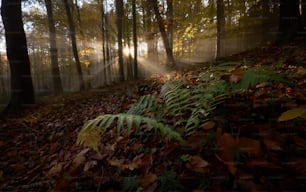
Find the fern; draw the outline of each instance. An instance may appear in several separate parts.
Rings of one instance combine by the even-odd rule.
[[[144,123],[148,125],[153,127],[154,129],[170,139],[176,140],[180,142],[184,142],[180,134],[173,130],[167,126],[153,119],[133,114],[115,114],[117,115],[109,114],[101,115],[85,124],[81,130],[78,135],[77,143],[85,146],[90,147],[97,151],[98,151],[98,145],[100,140],[100,136],[104,134],[111,126],[111,125],[116,123],[118,137],[120,135],[124,127],[127,126],[128,136],[133,131],[137,132],[139,129],[141,124]]]
[[[180,88],[185,84],[181,81],[169,81],[161,87],[160,95],[163,97],[166,96],[164,95],[170,91],[172,91]]]
[[[126,112],[129,114],[142,115],[145,111],[152,112],[158,111],[161,107],[161,105],[156,101],[154,96],[152,95],[144,95],[146,96],[142,96],[136,104]]]
[[[159,177],[160,182],[160,186],[158,190],[160,192],[178,191],[184,191],[184,186],[178,181],[176,172],[174,170],[170,170],[162,173]]]
[[[241,64],[237,62],[224,62],[226,63],[219,64],[215,66],[210,67],[208,70],[202,73],[200,73],[199,78],[200,81],[205,82],[218,81],[222,75],[226,74],[225,73],[239,65]]]
[[[182,115],[188,110],[191,110],[192,108],[192,102],[190,99],[190,90],[183,88],[177,88],[177,89],[167,92],[164,97],[166,106],[168,110],[169,114],[177,116]]]
[[[250,88],[250,87],[254,87],[256,84],[271,81],[279,81],[284,82],[285,80],[278,74],[274,71],[272,67],[266,66],[261,66],[259,67],[253,67],[248,69],[243,73],[242,78],[240,83],[240,87],[242,90],[246,90]]]

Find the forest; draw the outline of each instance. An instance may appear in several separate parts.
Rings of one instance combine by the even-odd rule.
[[[188,191],[193,192],[216,191],[304,191],[306,187],[306,31],[306,0],[101,0],[1,0],[0,51],[0,191],[33,191],[76,192],[125,191],[136,192]]]

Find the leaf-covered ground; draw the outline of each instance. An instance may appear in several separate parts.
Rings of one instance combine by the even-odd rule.
[[[202,72],[208,64],[198,65],[188,70],[182,70],[143,81],[128,82],[79,93],[73,93],[58,97],[49,98],[32,107],[17,114],[4,117],[0,120],[0,191],[234,191],[304,191],[306,187],[306,124],[304,118],[296,118],[292,120],[279,122],[278,119],[282,113],[290,109],[305,107],[306,67],[306,48],[296,42],[282,47],[267,46],[255,49],[223,59],[220,63],[228,61],[237,61],[246,66],[274,66],[278,73],[293,81],[289,85],[278,82],[273,84],[258,84],[247,92],[231,98],[217,108],[211,120],[201,124],[195,135],[186,137],[186,145],[157,136],[149,127],[142,127],[143,132],[128,137],[120,136],[116,137],[116,127],[114,126],[102,137],[98,154],[92,150],[76,144],[77,135],[85,122],[100,115],[124,113],[142,96],[149,93],[158,96],[162,85],[169,79],[182,79],[189,86],[197,85],[197,75]],[[242,72],[239,68],[226,73],[223,78],[231,83],[236,83],[240,80]],[[162,121],[170,124],[178,120],[170,116]]]

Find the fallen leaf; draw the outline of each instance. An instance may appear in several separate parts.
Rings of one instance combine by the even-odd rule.
[[[274,151],[281,151],[282,149],[281,145],[278,141],[270,139],[263,139],[263,142],[267,149]]]
[[[120,159],[122,160],[116,159],[109,159],[108,162],[111,166],[117,167],[121,167],[123,164],[124,160]]]
[[[55,165],[48,171],[48,175],[50,178],[58,176],[62,172],[63,168],[63,163],[59,163]]]
[[[196,155],[192,156],[190,156],[187,161],[186,166],[189,170],[196,172],[202,173],[206,173],[207,171],[207,169],[204,169],[210,164],[207,161],[203,160],[200,156]]]
[[[234,160],[234,156],[233,149],[237,146],[237,142],[232,135],[228,134],[229,133],[224,133],[223,135],[218,138],[216,144],[219,149],[220,150],[218,154],[220,158],[224,161],[229,162],[233,162]]]
[[[201,128],[205,130],[210,130],[214,128],[216,124],[214,121],[209,121],[205,122],[205,123],[201,125]]]
[[[239,149],[243,150],[244,151],[250,155],[253,155],[258,156],[260,154],[261,150],[260,146],[260,142],[257,140],[244,137],[240,137],[238,141],[238,145]]]
[[[276,165],[273,163],[263,159],[250,159],[252,160],[248,160],[246,163],[246,166],[253,169],[256,168],[260,167],[262,168],[277,169],[281,169],[281,167],[277,165]]]
[[[1,169],[0,172],[0,181],[4,181],[3,171]]]
[[[63,178],[59,179],[61,180],[56,181],[54,188],[54,192],[58,192],[71,191],[72,189],[72,188],[69,181],[67,179]]]
[[[154,183],[157,179],[157,178],[156,174],[150,173],[146,174],[140,181],[140,185],[145,188],[149,186],[150,184]]]
[[[278,120],[279,121],[286,121],[294,119],[298,117],[301,117],[305,112],[306,114],[306,108],[302,107],[297,108],[291,109],[281,114],[281,115]]]
[[[217,156],[225,165],[227,165],[229,172],[233,174],[234,175],[236,174],[237,170],[234,160],[235,160],[234,158],[235,156],[234,151],[237,146],[237,142],[233,137],[233,136],[227,133],[224,133],[223,135],[218,138],[216,144],[217,146],[220,150]]]
[[[84,166],[84,169],[82,170],[87,171],[93,168],[98,164],[96,160],[93,160],[86,162]]]
[[[299,146],[299,147],[306,148],[306,140],[298,136],[293,136],[293,137],[295,144]]]
[[[78,167],[83,164],[85,163],[86,159],[86,155],[89,150],[89,148],[85,148],[87,149],[84,149],[76,155],[76,156],[73,160],[71,166],[74,168]]]

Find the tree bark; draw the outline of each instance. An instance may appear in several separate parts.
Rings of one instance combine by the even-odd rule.
[[[45,0],[45,4],[46,6],[48,19],[49,35],[50,50],[51,64],[52,77],[54,89],[54,94],[57,95],[61,94],[63,91],[58,62],[58,52],[56,42],[56,31],[54,23],[52,5],[51,0]]]
[[[288,42],[297,34],[300,24],[299,4],[299,0],[280,0],[280,5],[279,24],[279,34],[278,41],[277,39],[278,44],[285,44]]]
[[[302,0],[301,3],[302,3],[301,6],[302,13],[301,18],[301,24],[300,26],[301,30],[305,31],[306,29],[306,0]]]
[[[123,33],[122,25],[123,13],[123,0],[117,0],[115,1],[116,5],[116,12],[117,18],[116,16],[117,31],[118,29],[117,34],[118,50],[118,54],[119,70],[119,81],[124,81],[124,77],[123,60],[123,47],[122,43]]]
[[[71,12],[68,0],[63,0],[66,12],[69,28],[69,30],[71,41],[73,52],[74,57],[78,74],[78,75],[80,90],[84,90],[85,88],[85,84],[83,76],[83,74],[79,57],[78,52],[76,40],[75,33],[75,28]]]
[[[2,0],[1,13],[5,31],[7,55],[9,62],[10,69],[11,73],[11,94],[10,101],[5,111],[10,111],[33,104],[35,103],[34,95],[34,91],[31,73],[30,62],[28,54],[26,38],[23,26],[21,6],[21,0]]]
[[[137,79],[138,79],[138,65],[137,61],[138,57],[138,50],[137,33],[137,23],[136,6],[136,0],[132,0],[132,7],[133,23],[133,37],[134,53],[133,68],[134,78]]]
[[[102,41],[102,46],[103,62],[103,76],[104,84],[108,84],[107,75],[107,70],[106,53],[106,39],[105,26],[106,28],[105,19],[104,2],[104,0],[101,0],[101,6],[100,4],[101,10],[100,8],[101,14],[101,25],[102,39],[101,37]]]
[[[269,5],[269,0],[262,0],[262,43],[266,43],[269,39],[269,30],[266,29],[269,29],[269,14],[270,16],[269,8],[270,10]]]
[[[173,51],[173,24],[174,20],[173,18],[174,14],[173,7],[173,0],[167,0],[167,14],[168,27],[167,29],[169,41],[170,47]]]
[[[173,49],[172,51],[171,47],[167,34],[164,23],[163,19],[160,14],[158,3],[158,1],[156,0],[150,0],[151,5],[154,11],[158,24],[161,34],[163,41],[167,56],[167,63],[169,66],[170,67],[175,67],[175,62],[173,54]]]
[[[224,25],[224,4],[223,0],[217,0],[217,51],[216,58],[220,58],[222,54],[222,48],[221,44],[223,31]]]

